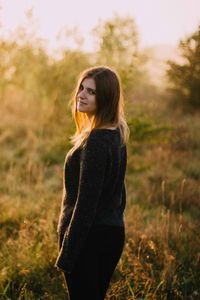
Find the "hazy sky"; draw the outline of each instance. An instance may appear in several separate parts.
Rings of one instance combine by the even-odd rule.
[[[35,29],[38,36],[48,40],[49,47],[54,48],[58,46],[56,39],[56,35],[62,28],[78,26],[85,41],[84,48],[93,50],[93,39],[90,32],[98,23],[99,19],[105,20],[111,17],[116,13],[120,15],[133,17],[136,23],[140,37],[141,45],[150,46],[153,44],[172,44],[176,45],[181,38],[197,29],[198,24],[200,24],[200,0],[96,0],[12,0],[0,0],[0,14],[1,34],[8,34],[16,28],[20,23],[25,24],[25,13],[28,9],[33,8],[33,13],[35,21]]]

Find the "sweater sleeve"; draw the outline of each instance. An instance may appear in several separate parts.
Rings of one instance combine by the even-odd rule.
[[[99,132],[93,131],[89,136],[82,154],[82,158],[80,164],[80,172],[79,185],[76,203],[70,223],[66,232],[65,233],[62,244],[55,266],[66,272],[71,272],[83,246],[95,217],[96,211],[103,186],[107,161],[107,151],[106,146],[102,139]]]

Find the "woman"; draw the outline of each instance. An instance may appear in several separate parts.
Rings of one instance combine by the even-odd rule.
[[[124,117],[123,104],[119,80],[115,72],[109,68],[103,66],[89,69],[81,73],[75,92],[72,111],[76,126],[76,132],[72,139],[73,147],[67,154],[64,167],[64,189],[58,228],[59,240],[59,254],[57,258],[56,265],[64,274],[69,294],[71,300],[104,300],[110,280],[122,253],[125,239],[125,232],[123,216],[126,200],[126,195],[124,181],[127,160],[126,147],[126,142],[128,138],[128,127]]]

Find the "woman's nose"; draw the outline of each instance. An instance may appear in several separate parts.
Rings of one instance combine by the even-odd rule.
[[[85,92],[86,91],[82,90],[78,93],[78,97],[80,98],[84,98],[85,96]]]

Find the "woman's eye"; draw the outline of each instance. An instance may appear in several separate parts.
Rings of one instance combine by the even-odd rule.
[[[83,85],[80,85],[79,89],[80,90],[78,91],[83,90]]]
[[[88,93],[91,95],[95,95],[96,93],[95,94],[95,90],[91,89],[88,89]]]

